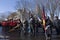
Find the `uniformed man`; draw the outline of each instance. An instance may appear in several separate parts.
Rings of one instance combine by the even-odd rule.
[[[57,35],[59,35],[60,33],[60,19],[59,21],[58,16],[55,16],[55,19],[53,23],[55,28],[56,28]]]

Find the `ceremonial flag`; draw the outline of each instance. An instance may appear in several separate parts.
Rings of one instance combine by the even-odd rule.
[[[43,25],[45,32],[45,34],[46,40],[48,40],[47,31],[46,31],[50,25],[49,24],[46,28],[46,19],[45,12],[44,5],[42,9],[44,9],[42,11],[42,15]]]
[[[46,24],[45,20],[46,20],[45,14],[45,10],[43,5],[42,15],[43,25],[45,30]]]

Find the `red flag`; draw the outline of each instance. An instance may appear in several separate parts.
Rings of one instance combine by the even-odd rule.
[[[46,19],[45,14],[44,6],[43,5],[42,15],[43,25],[45,30],[46,25],[44,24],[46,24],[45,19]]]

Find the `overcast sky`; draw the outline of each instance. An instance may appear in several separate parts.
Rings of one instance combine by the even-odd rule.
[[[15,11],[16,3],[17,5],[17,0],[0,0],[0,15],[4,15],[2,14],[8,15],[8,12],[12,12]],[[45,4],[47,3],[47,0],[20,0],[20,8],[23,8],[23,5],[21,4],[27,4],[25,5],[27,9],[28,8],[34,9],[36,7],[36,3],[40,3]],[[30,5],[30,6],[29,7],[29,5]]]
[[[17,0],[0,0],[0,16],[4,14],[4,15],[8,15],[7,11],[8,12],[9,11],[13,11],[11,12],[15,11],[15,7],[16,3]]]
[[[16,0],[0,0],[0,12],[5,12],[10,11],[14,11],[14,7],[16,3]]]
[[[17,2],[16,1],[18,0],[0,0],[0,14],[8,11],[15,11],[15,7]],[[37,1],[33,0],[20,0],[20,4],[22,5],[22,3],[25,4],[26,3],[27,4],[26,7],[28,6],[29,8],[28,4],[29,6],[29,2],[31,6],[30,7],[34,8],[36,6],[34,6]],[[24,2],[25,1],[27,2]],[[23,6],[21,6],[21,7],[22,7]]]

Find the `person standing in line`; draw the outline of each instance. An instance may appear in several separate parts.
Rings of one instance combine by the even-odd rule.
[[[29,33],[28,32],[28,28],[29,24],[28,25],[28,21],[27,18],[24,22],[24,27],[25,25],[24,31],[25,29],[25,34]]]

